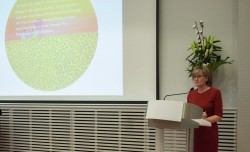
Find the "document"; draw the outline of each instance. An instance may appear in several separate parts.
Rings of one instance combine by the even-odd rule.
[[[191,119],[194,121],[198,123],[199,123],[200,126],[204,126],[211,127],[211,123],[208,121],[204,119]]]

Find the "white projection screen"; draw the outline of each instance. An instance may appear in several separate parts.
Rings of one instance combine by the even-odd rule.
[[[156,0],[9,0],[0,2],[0,15],[1,13],[0,25],[0,101],[17,100],[48,101],[46,100],[71,101],[146,101],[156,99]]]

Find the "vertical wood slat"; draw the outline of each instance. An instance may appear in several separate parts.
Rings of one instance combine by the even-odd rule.
[[[147,127],[147,122],[145,119],[146,107],[145,103],[140,105],[90,105],[68,106],[29,106],[29,105],[13,106],[9,105],[0,107],[3,111],[3,115],[0,120],[0,151],[6,152],[17,151],[22,152],[33,151],[38,152],[42,151],[61,152],[77,151],[100,152],[110,152],[114,151],[129,152],[150,152],[155,151],[155,129]],[[232,151],[236,151],[236,137],[237,109],[224,109],[224,118],[219,124],[219,152]],[[165,136],[165,152],[172,152],[176,151],[180,152],[186,152],[186,130],[179,130],[165,129],[164,138]]]

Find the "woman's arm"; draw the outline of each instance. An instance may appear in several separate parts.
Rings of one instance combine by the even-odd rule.
[[[202,118],[210,122],[211,123],[217,122],[221,120],[221,117],[217,115],[213,115],[209,117],[208,118],[205,112],[204,112],[202,116]]]

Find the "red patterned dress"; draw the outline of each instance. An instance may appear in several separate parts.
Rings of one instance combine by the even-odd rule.
[[[204,109],[202,110],[207,113],[207,117],[214,115],[218,115],[218,116],[222,117],[223,112],[222,103],[222,98],[220,90],[215,88],[210,88],[203,93],[199,93],[197,89],[190,91],[187,98],[188,103],[191,103],[199,106]],[[206,127],[202,126],[196,129],[194,129],[194,152],[218,152],[218,128],[217,123],[212,123],[212,127]]]

